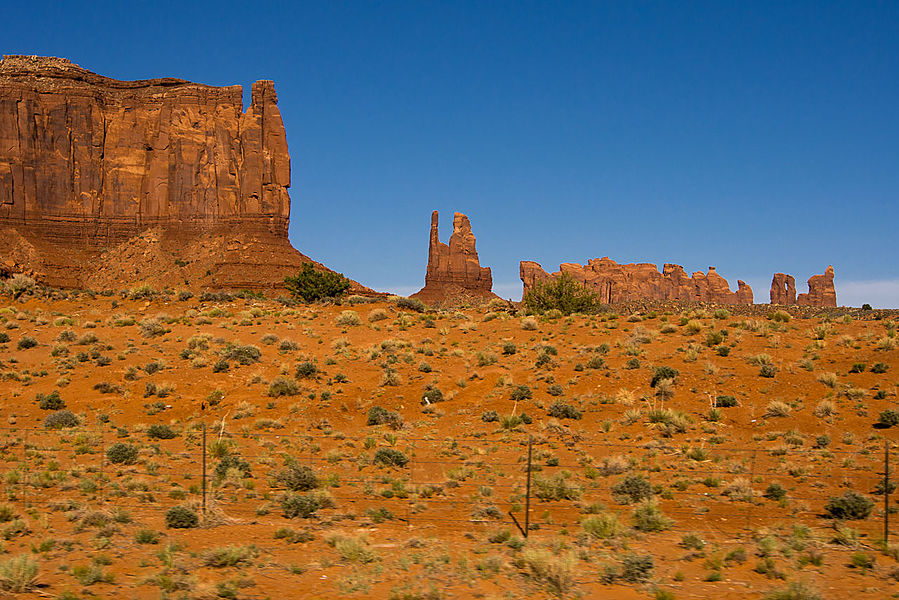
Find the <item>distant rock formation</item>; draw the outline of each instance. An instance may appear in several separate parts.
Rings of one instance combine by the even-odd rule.
[[[796,295],[795,279],[790,275],[781,273],[775,273],[772,282],[770,294],[770,303],[778,305],[792,305],[826,307],[836,307],[837,303],[834,282],[834,271],[832,266],[828,266],[824,274],[814,275],[808,280],[809,293]]]
[[[280,287],[286,274],[294,274],[309,259],[293,249],[288,240],[290,165],[286,137],[272,81],[258,81],[252,85],[250,105],[244,113],[241,86],[214,87],[171,78],[124,82],[97,75],[61,58],[5,55],[0,63],[0,262],[37,275],[46,284],[62,287],[86,287],[97,270],[113,273],[119,265],[102,265],[97,262],[104,253],[153,230],[159,257],[122,266],[123,279],[109,282],[128,287],[136,282],[195,287],[246,287],[257,289]],[[255,249],[244,255],[240,249],[248,244]],[[120,256],[134,254],[123,247]],[[187,247],[202,254],[186,254]],[[198,268],[183,269],[189,262]]]
[[[461,213],[454,213],[453,231],[448,245],[439,241],[438,220],[438,211],[432,211],[428,262],[424,288],[412,296],[428,303],[438,303],[449,299],[462,297],[497,298],[492,292],[492,276],[490,267],[481,267],[476,248],[476,240],[471,230],[470,222],[467,216]]]
[[[520,274],[525,294],[538,282],[567,273],[590,289],[596,292],[603,303],[617,303],[638,300],[667,300],[698,301],[725,304],[753,304],[753,294],[749,285],[742,281],[738,281],[738,291],[731,292],[727,281],[717,273],[715,267],[709,267],[708,275],[697,271],[690,278],[680,265],[665,264],[661,273],[653,263],[619,264],[608,258],[589,260],[586,266],[576,263],[564,263],[560,265],[560,271],[550,275],[537,262],[525,261],[520,262]]]

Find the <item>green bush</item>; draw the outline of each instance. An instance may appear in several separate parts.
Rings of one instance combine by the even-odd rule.
[[[662,380],[675,380],[679,374],[678,370],[668,366],[660,366],[654,368],[650,383],[650,387],[655,387]]]
[[[374,406],[369,409],[366,423],[368,426],[372,426],[386,424],[390,425],[392,429],[401,429],[403,424],[403,419],[401,415],[395,412],[389,411],[379,406]]]
[[[79,425],[80,421],[75,414],[68,410],[59,410],[47,416],[43,423],[44,427],[48,429],[57,429],[70,428]]]
[[[654,561],[652,555],[642,555],[628,554],[622,560],[622,568],[620,576],[624,581],[631,583],[636,583],[645,581],[649,579],[654,567]]]
[[[38,563],[26,554],[20,554],[12,558],[0,562],[0,589],[12,593],[24,593],[30,590],[35,586],[37,574],[39,569]]]
[[[335,299],[340,298],[346,294],[350,287],[350,281],[340,273],[322,270],[317,270],[309,263],[303,265],[302,270],[294,277],[285,277],[284,282],[285,288],[295,297],[307,302],[312,302],[325,299]]]
[[[4,344],[9,342],[10,338],[8,334],[4,332],[0,332],[0,344]]]
[[[419,299],[415,298],[400,297],[395,300],[396,306],[401,309],[409,310],[421,313],[428,309]]]
[[[249,463],[236,454],[227,454],[220,459],[214,471],[216,479],[221,480],[225,478],[229,470],[235,469],[240,472],[241,477],[249,477],[251,474],[251,468]]]
[[[891,409],[887,409],[880,413],[877,423],[879,426],[887,428],[899,425],[899,411]]]
[[[530,387],[524,384],[515,386],[512,390],[510,398],[513,402],[518,402],[522,401],[526,399],[531,399],[533,394]]]
[[[269,384],[268,396],[277,398],[283,396],[294,396],[300,394],[300,388],[296,381],[282,377],[277,377]]]
[[[890,368],[886,363],[878,362],[872,366],[870,370],[872,373],[881,374],[886,372]]]
[[[868,517],[874,508],[874,502],[865,496],[854,492],[850,491],[841,496],[830,498],[825,506],[825,510],[829,517],[837,519],[858,520],[864,519]]]
[[[259,361],[262,353],[258,347],[251,345],[238,345],[230,343],[221,351],[221,359],[224,361],[233,360],[242,365],[248,365]],[[227,370],[227,364],[224,370]]]
[[[652,486],[648,480],[638,475],[628,475],[610,488],[614,499],[623,504],[629,504],[652,498],[653,494]]]
[[[316,377],[319,372],[317,365],[312,361],[304,361],[297,364],[295,375],[298,378],[312,379]]]
[[[775,482],[770,484],[767,488],[763,495],[766,498],[777,501],[781,500],[787,496],[787,490],[780,484]]]
[[[286,494],[281,501],[282,514],[286,518],[291,519],[299,517],[304,518],[310,518],[318,510],[322,508],[321,503],[317,497],[311,495],[291,494]]]
[[[777,367],[771,364],[765,364],[761,366],[759,374],[761,377],[768,378],[773,378],[776,374],[778,370]]]
[[[18,341],[17,346],[18,350],[29,349],[35,347],[39,344],[36,339],[32,337],[28,336],[24,336]]]
[[[199,525],[199,518],[196,512],[188,507],[182,506],[176,506],[169,509],[165,514],[165,520],[166,526],[170,528],[181,529],[194,528]]]
[[[483,413],[481,417],[482,421],[487,423],[494,422],[499,422],[500,418],[496,411],[490,410]]]
[[[137,461],[138,453],[138,448],[132,445],[124,443],[115,443],[108,448],[106,452],[106,456],[109,461],[114,464],[125,464],[130,465]]]
[[[39,394],[36,396],[36,400],[40,409],[47,410],[60,410],[66,408],[66,403],[60,396],[58,391],[55,390],[48,394]]]
[[[168,425],[162,424],[152,424],[147,430],[147,436],[151,439],[174,439],[177,435]]]
[[[734,407],[738,405],[737,401],[735,397],[730,395],[722,395],[716,397],[716,408],[727,408]]]
[[[549,416],[561,419],[571,419],[578,420],[582,418],[582,413],[576,407],[560,401],[556,401],[547,409],[547,413]]]
[[[409,459],[405,454],[398,450],[391,448],[379,448],[375,453],[373,460],[374,464],[381,464],[387,466],[403,467],[408,463]]]
[[[306,491],[314,489],[319,486],[319,481],[312,468],[305,465],[290,464],[273,475],[275,483],[291,491]]]
[[[432,404],[444,401],[444,396],[441,390],[435,386],[432,385],[428,385],[422,394],[421,400],[421,404],[424,405]]]
[[[524,295],[523,301],[528,312],[535,313],[542,313],[552,310],[559,310],[562,314],[569,315],[576,312],[581,313],[588,313],[595,312],[600,306],[599,297],[593,292],[577,281],[568,273],[564,272],[557,277],[538,282]]]

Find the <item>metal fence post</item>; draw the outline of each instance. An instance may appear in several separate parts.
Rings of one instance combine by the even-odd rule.
[[[528,444],[528,457],[527,468],[526,491],[525,523],[525,528],[524,537],[527,538],[529,534],[530,529],[529,525],[530,521],[530,498],[531,482],[532,460],[532,449],[533,437],[529,435]]]
[[[207,431],[205,419],[202,425],[202,479],[201,483],[202,491],[202,512],[205,517],[206,511],[206,502],[207,480],[207,459],[206,455],[207,437]]]
[[[889,502],[890,488],[889,465],[889,441],[885,439],[884,446],[884,550],[889,550]]]

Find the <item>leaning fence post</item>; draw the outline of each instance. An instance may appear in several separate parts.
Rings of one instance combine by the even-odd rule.
[[[529,435],[528,444],[528,456],[527,467],[526,490],[525,524],[525,530],[524,535],[527,539],[530,529],[529,525],[530,517],[530,499],[531,481],[532,459],[532,447],[533,437]]]
[[[206,511],[206,499],[207,477],[207,467],[206,463],[207,459],[206,455],[207,431],[205,419],[202,425],[202,485],[201,483],[202,490],[202,512],[205,517]]]
[[[884,446],[884,550],[889,551],[889,499],[890,489],[889,466],[889,441],[885,439]]]

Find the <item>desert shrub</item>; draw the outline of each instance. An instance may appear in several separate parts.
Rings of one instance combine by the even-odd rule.
[[[522,330],[528,331],[532,331],[537,330],[538,326],[537,320],[532,317],[526,317],[521,320],[520,326],[521,325]]]
[[[167,424],[152,424],[147,430],[147,436],[151,439],[173,439],[178,435]]]
[[[640,531],[649,532],[663,531],[669,528],[674,524],[673,520],[665,516],[655,502],[651,500],[647,500],[635,509],[633,516],[633,524],[634,528]]]
[[[630,583],[636,583],[645,581],[649,579],[654,567],[654,561],[652,555],[644,555],[628,554],[622,560],[622,567],[620,575],[621,579]]]
[[[258,347],[251,345],[240,345],[229,343],[220,353],[221,359],[225,361],[235,361],[242,365],[249,365],[259,361],[261,357],[261,352]]]
[[[879,374],[886,373],[890,366],[882,362],[878,362],[873,365],[870,370],[873,373]]]
[[[314,361],[304,361],[297,364],[295,374],[296,378],[309,379],[313,379],[319,374],[319,369]]]
[[[258,555],[257,549],[253,546],[241,546],[229,545],[208,550],[203,555],[203,563],[207,566],[216,568],[231,567],[236,566],[249,561]]]
[[[373,309],[369,312],[368,319],[369,322],[375,322],[389,318],[386,310],[379,308],[375,308],[377,309]]]
[[[46,429],[57,429],[70,428],[79,425],[80,421],[75,414],[68,410],[59,410],[47,416],[44,420],[43,424]]]
[[[766,407],[766,411],[765,416],[774,417],[787,417],[791,413],[792,407],[788,404],[780,400],[772,400]]]
[[[66,408],[66,403],[60,396],[58,391],[55,390],[48,394],[39,394],[36,396],[36,400],[40,409],[47,410],[60,410]]]
[[[12,593],[25,593],[32,589],[36,583],[36,579],[39,568],[38,563],[26,554],[20,554],[16,556],[0,562],[0,589]]]
[[[17,342],[17,349],[21,350],[28,349],[35,347],[39,344],[36,339],[30,336],[24,336]]]
[[[513,341],[504,341],[502,347],[502,354],[506,356],[510,356],[516,354],[517,348]]]
[[[780,483],[770,483],[763,494],[765,498],[776,501],[779,501],[786,497],[787,491]]]
[[[283,516],[289,519],[298,518],[310,518],[323,506],[317,496],[311,495],[295,494],[291,493],[283,496],[280,502]]]
[[[588,535],[600,539],[610,539],[615,537],[620,534],[622,530],[622,526],[617,516],[613,513],[599,513],[601,514],[591,515],[587,517],[582,521],[581,526]]]
[[[511,392],[510,399],[514,402],[518,402],[522,401],[526,399],[531,399],[533,395],[532,391],[530,387],[522,384],[523,385],[517,385],[513,388]]]
[[[652,498],[653,492],[650,482],[641,476],[637,475],[629,475],[611,487],[611,491],[614,499],[623,504],[629,504]]]
[[[850,491],[838,497],[833,497],[829,499],[825,506],[825,510],[828,516],[836,519],[859,520],[867,518],[874,508],[874,502],[864,495]]]
[[[403,425],[403,417],[398,413],[387,410],[379,406],[371,407],[367,416],[366,424],[371,426],[387,424],[393,429],[401,429]]]
[[[416,298],[399,297],[394,300],[396,306],[401,309],[414,311],[420,313],[428,309],[420,300]]]
[[[9,342],[10,338],[8,334],[4,332],[0,332],[0,344],[4,344]]]
[[[158,544],[160,539],[160,534],[156,531],[148,529],[140,529],[135,535],[135,542],[138,544]]]
[[[716,348],[716,353],[720,356],[725,357],[729,355],[730,351],[731,350],[729,346],[723,345],[721,345]]]
[[[882,427],[888,428],[899,425],[899,411],[892,409],[887,409],[880,413],[877,424]]]
[[[115,443],[108,448],[106,452],[106,456],[109,461],[114,464],[132,464],[137,460],[138,454],[138,448],[132,445],[124,443]]]
[[[282,539],[290,543],[305,543],[314,540],[315,536],[307,531],[298,531],[285,528],[280,528],[274,532],[274,539]]]
[[[823,597],[815,590],[802,581],[793,581],[785,588],[772,591],[765,596],[763,600],[823,600]]]
[[[235,471],[239,473],[241,477],[249,477],[251,474],[251,468],[248,462],[236,454],[225,454],[219,461],[214,471],[216,479],[221,480],[225,479],[230,471]]]
[[[362,324],[359,315],[355,311],[349,310],[344,310],[336,317],[335,322],[337,325],[344,326],[353,326]]]
[[[654,368],[650,383],[650,387],[656,387],[660,381],[667,380],[675,380],[679,374],[678,370],[668,366],[660,366]]]
[[[759,374],[762,377],[769,378],[773,378],[776,374],[778,370],[777,367],[772,364],[765,364],[761,366]]]
[[[291,491],[307,491],[318,487],[319,481],[313,470],[309,466],[294,464],[288,464],[286,467],[280,470],[273,475],[273,479],[275,483]]]
[[[578,500],[581,496],[583,492],[582,488],[570,481],[570,473],[564,471],[547,477],[537,476],[534,479],[534,495],[538,498],[545,501],[558,500]]]
[[[482,421],[487,423],[494,422],[499,422],[500,418],[496,411],[490,410],[491,411],[486,411],[482,414],[481,419]]]
[[[175,529],[183,529],[194,528],[199,525],[199,518],[196,512],[190,508],[185,506],[175,506],[166,511],[165,516],[165,522],[167,527]]]
[[[294,396],[300,394],[300,386],[294,380],[283,377],[276,377],[270,384],[267,393],[269,397]]]
[[[582,418],[582,413],[575,407],[569,404],[559,401],[555,401],[547,410],[547,414],[552,417],[563,419],[563,418],[578,420]]]
[[[421,404],[426,405],[444,401],[444,396],[441,390],[435,386],[429,384],[422,393]]]
[[[401,451],[391,448],[379,448],[375,453],[373,459],[373,463],[388,466],[404,467],[409,461],[408,457]]]
[[[317,270],[309,263],[303,265],[302,270],[294,277],[285,277],[284,282],[285,287],[293,296],[306,302],[328,299],[335,299],[343,297],[350,288],[350,281],[340,273],[322,270]]]
[[[286,339],[281,341],[278,347],[279,352],[286,352],[295,351],[299,349],[299,344],[291,340]]]
[[[575,280],[570,274],[563,272],[560,276],[536,283],[523,297],[523,302],[528,312],[541,313],[552,310],[558,310],[564,315],[569,315],[573,313],[588,313],[595,312],[600,304],[598,296],[581,283]]]
[[[770,317],[773,321],[785,323],[791,321],[791,315],[784,311],[776,311]]]
[[[716,397],[715,404],[717,408],[727,408],[734,407],[738,405],[737,401],[735,397],[730,395],[722,395]]]
[[[169,331],[162,322],[155,318],[143,319],[139,324],[140,334],[145,338],[150,338],[160,336],[165,334]]]
[[[558,556],[547,550],[538,548],[526,548],[517,562],[524,571],[527,577],[544,586],[552,594],[561,597],[568,595],[576,585],[576,558],[571,554]]]

